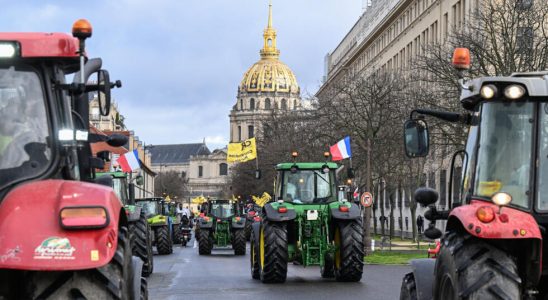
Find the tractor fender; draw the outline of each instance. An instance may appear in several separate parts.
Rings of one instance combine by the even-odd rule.
[[[140,220],[141,207],[133,205],[126,205],[125,208],[127,216],[128,222],[136,222]]]
[[[260,237],[260,222],[256,222],[251,225],[252,229],[252,234],[254,235],[255,241],[259,241]]]
[[[141,275],[142,271],[143,263],[142,259],[136,256],[132,256],[133,274],[131,274],[132,278],[131,277],[132,283],[132,290],[131,292],[133,296],[132,298],[136,300],[139,296],[141,291]]]
[[[265,218],[269,221],[279,222],[288,221],[292,220],[296,218],[296,211],[293,209],[288,209],[287,212],[283,213],[278,212],[278,210],[273,207],[271,203],[267,203],[263,208],[265,215],[264,219]]]
[[[197,226],[201,229],[209,229],[213,227],[213,222],[210,218],[209,222],[202,218],[200,218],[199,220],[198,218],[198,222]]]
[[[433,300],[433,284],[434,280],[435,264],[436,260],[429,258],[425,258],[423,259],[414,259],[410,261],[411,266],[415,281],[416,287],[417,296],[417,300]]]
[[[62,180],[43,180],[23,184],[11,190],[0,204],[0,269],[38,270],[47,271],[57,271],[87,269],[97,268],[106,265],[113,257],[117,247],[119,225],[127,222],[121,201],[117,197],[112,188],[93,183]],[[60,215],[61,210],[68,207],[79,208],[100,207],[106,210],[106,225],[101,228],[89,228],[83,229],[73,228],[67,229],[62,227]]]
[[[245,217],[240,217],[240,220],[238,221],[237,222],[236,218],[232,218],[231,227],[234,229],[240,229],[245,227],[246,221]]]
[[[338,206],[336,201],[334,205],[330,205],[330,207],[331,215],[333,219],[344,220],[350,220],[359,219],[361,216],[360,212],[360,208],[354,203],[350,203],[351,207],[349,208],[348,212],[342,212],[339,210],[340,202]]]
[[[472,200],[470,204],[457,207],[450,212],[447,225],[447,229],[452,229],[457,226],[464,228],[470,235],[485,239],[537,239],[541,240],[541,235],[539,227],[532,215],[522,211],[509,207],[502,207],[499,215],[499,207],[493,203],[482,201]],[[495,213],[495,217],[493,221],[488,223],[484,223],[477,218],[476,213],[480,207],[487,207],[492,209]],[[506,214],[506,218],[501,216]],[[506,222],[503,222],[504,218]]]

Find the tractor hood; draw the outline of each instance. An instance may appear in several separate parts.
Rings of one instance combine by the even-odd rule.
[[[45,180],[20,185],[8,193],[0,206],[0,268],[32,270],[70,270],[96,268],[105,265],[113,258],[117,245],[118,224],[121,216],[125,218],[125,214],[121,214],[122,205],[111,188],[91,183],[59,180]],[[75,228],[65,229],[61,226],[60,211],[66,207],[79,208],[103,208],[106,213],[106,225],[96,226],[102,228],[90,229]],[[90,217],[73,214],[76,219],[70,219],[77,223],[89,221]]]

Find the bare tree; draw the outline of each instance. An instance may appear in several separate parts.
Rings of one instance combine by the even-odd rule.
[[[177,172],[174,171],[160,172],[155,179],[155,190],[154,192],[157,197],[161,197],[168,194],[171,198],[177,197],[179,199],[183,199],[187,192],[187,187],[188,179],[181,175]]]

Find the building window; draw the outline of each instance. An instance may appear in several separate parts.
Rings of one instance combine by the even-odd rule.
[[[244,109],[243,100],[244,99],[240,99],[240,110],[243,110]]]
[[[251,98],[250,101],[249,109],[251,110],[255,110],[255,99]]]
[[[228,175],[228,165],[225,163],[221,163],[219,166],[219,175],[223,176]]]
[[[203,177],[203,166],[198,166],[198,177]]]
[[[241,126],[238,126],[238,141],[241,141],[242,136],[241,133],[242,133],[241,130]]]
[[[249,125],[248,128],[248,138],[253,138],[254,136],[254,127],[253,125]]]
[[[281,105],[281,109],[283,110],[287,110],[287,101],[286,99],[282,99]]]
[[[294,100],[293,106],[293,110],[296,110],[297,108],[297,100]]]
[[[271,109],[271,100],[268,98],[266,98],[265,101],[265,109]]]

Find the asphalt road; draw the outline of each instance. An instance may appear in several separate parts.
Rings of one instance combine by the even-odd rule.
[[[210,299],[214,298],[223,299],[300,299],[334,299],[338,300],[347,299],[398,299],[402,276],[410,270],[410,266],[398,266],[366,265],[361,282],[353,283],[343,283],[321,278],[319,267],[310,267],[306,268],[289,264],[287,280],[284,284],[264,284],[257,280],[252,280],[249,269],[249,250],[246,256],[234,256],[231,249],[224,249],[214,250],[211,256],[199,256],[197,248],[193,248],[193,240],[188,247],[174,246],[174,252],[170,255],[154,255],[154,273],[148,278],[149,299]]]

